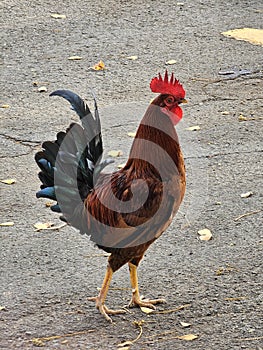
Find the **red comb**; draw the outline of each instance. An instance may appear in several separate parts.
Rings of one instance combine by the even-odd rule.
[[[152,91],[157,93],[164,94],[170,94],[178,98],[184,99],[185,95],[185,91],[179,81],[175,78],[173,72],[170,79],[170,82],[168,78],[168,74],[167,70],[165,71],[164,80],[159,72],[158,77],[156,77],[151,80],[150,87]]]

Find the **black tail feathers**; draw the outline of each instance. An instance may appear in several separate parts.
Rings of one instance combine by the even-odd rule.
[[[39,176],[42,183],[40,191],[36,193],[37,198],[47,198],[57,201],[57,204],[51,206],[51,210],[58,212],[62,212],[65,220],[75,227],[84,230],[79,215],[84,211],[83,202],[94,186],[97,178],[102,169],[112,161],[107,160],[100,163],[103,150],[101,132],[101,128],[97,105],[94,97],[94,118],[86,103],[76,94],[68,90],[58,90],[50,94],[50,96],[60,96],[69,101],[74,111],[79,115],[82,125],[73,122],[66,131],[57,133],[57,139],[53,142],[47,141],[42,144],[43,150],[39,152],[35,155],[35,159],[41,170]]]

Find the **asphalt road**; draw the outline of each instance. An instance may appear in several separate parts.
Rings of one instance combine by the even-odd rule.
[[[222,36],[220,32],[241,27],[262,28],[262,1],[198,1],[186,0],[180,3],[165,1],[147,1],[71,2],[2,0],[1,5],[1,79],[0,118],[1,160],[0,179],[16,178],[14,185],[0,183],[1,197],[0,223],[14,221],[14,226],[0,227],[1,252],[0,313],[0,349],[32,349],[38,346],[48,349],[116,349],[119,343],[141,337],[129,347],[134,350],[151,349],[223,350],[236,349],[259,350],[263,348],[262,323],[262,159],[262,47]],[[101,113],[105,150],[121,149],[124,155],[116,160],[116,165],[125,161],[132,139],[127,136],[128,132],[135,131],[146,107],[153,95],[149,88],[150,79],[167,68],[165,61],[176,60],[174,65],[168,67],[181,81],[186,89],[189,102],[184,108],[184,118],[177,128],[186,161],[188,186],[184,203],[169,229],[148,251],[139,269],[141,291],[148,297],[165,297],[169,303],[158,307],[158,312],[147,315],[135,308],[123,315],[114,317],[114,324],[108,324],[86,298],[97,293],[102,281],[107,258],[89,240],[68,226],[57,230],[35,231],[33,225],[38,221],[60,224],[58,217],[45,206],[45,201],[36,200],[35,193],[39,186],[36,167],[33,157],[42,141],[55,138],[55,133],[66,128],[71,120],[78,120],[65,101],[48,97],[48,93],[59,88],[69,88],[91,101],[90,87],[96,92]],[[126,305],[131,294],[126,266],[115,274],[108,298],[108,305],[115,308]],[[250,69],[250,74],[234,77],[217,73],[235,69]],[[200,241],[197,231],[204,228],[210,229],[213,236],[210,241]],[[102,59],[108,69],[96,72],[88,68]],[[179,337],[191,334],[197,335],[196,339],[187,341]],[[49,15],[53,13],[62,14],[67,18],[55,19]],[[67,60],[73,55],[81,56],[82,60]],[[201,128],[197,132],[186,129],[197,125]],[[241,198],[241,193],[253,192],[248,198]],[[47,92],[37,92],[40,86],[46,86]],[[137,60],[126,59],[134,55],[138,56]]]

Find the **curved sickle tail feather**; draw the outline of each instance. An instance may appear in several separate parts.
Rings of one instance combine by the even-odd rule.
[[[96,180],[103,168],[113,161],[107,160],[100,162],[103,150],[101,132],[101,128],[97,105],[94,97],[94,103],[95,111],[93,116],[87,104],[76,94],[68,90],[58,90],[50,94],[50,96],[60,96],[69,101],[73,110],[79,115],[82,125],[73,122],[65,132],[59,132],[55,141],[47,141],[42,144],[43,151],[38,152],[35,156],[36,162],[41,170],[38,177],[41,181],[41,190],[36,193],[37,198],[47,198],[58,202],[51,207],[52,212],[63,212],[62,220],[81,230],[82,234],[87,231],[86,224],[84,207],[83,203],[87,196],[93,188]]]

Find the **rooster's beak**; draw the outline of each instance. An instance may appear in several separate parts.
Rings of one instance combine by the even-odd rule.
[[[189,102],[185,99],[183,99],[179,102],[182,103],[187,103]]]

